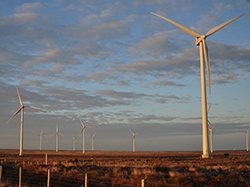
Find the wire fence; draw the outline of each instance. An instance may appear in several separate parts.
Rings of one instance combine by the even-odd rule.
[[[73,172],[72,176],[68,171],[66,175],[64,174],[50,169],[41,171],[35,170],[31,171],[29,167],[29,171],[25,166],[21,167],[14,164],[8,164],[4,165],[0,165],[0,187],[17,187],[15,186],[24,187],[107,187],[133,187],[131,186],[146,187],[146,180],[136,179],[132,181],[128,178],[124,177],[125,180],[119,181],[115,179],[107,178],[103,178],[101,179],[96,177],[96,175],[84,173],[78,173],[77,177]],[[81,176],[81,178],[78,177]]]

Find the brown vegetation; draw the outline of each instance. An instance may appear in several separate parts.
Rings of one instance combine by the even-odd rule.
[[[84,154],[80,151],[61,151],[57,153],[53,151],[46,151],[24,150],[24,155],[21,157],[18,156],[18,150],[0,150],[0,160],[5,163],[13,164],[17,167],[22,166],[23,170],[31,175],[45,175],[48,169],[51,169],[52,175],[55,180],[64,181],[72,179],[79,181],[83,180],[85,173],[88,173],[90,181],[94,181],[100,186],[140,186],[141,179],[147,179],[147,186],[223,186],[250,186],[250,153],[243,151],[215,151],[210,159],[201,159],[201,152],[195,151],[179,152],[137,151],[139,152],[119,151],[88,151]],[[48,153],[48,165],[44,165],[45,153]]]

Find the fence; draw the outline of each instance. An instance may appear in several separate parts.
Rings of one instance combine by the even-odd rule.
[[[113,183],[107,182],[105,182],[105,180],[96,179],[92,176],[86,173],[83,174],[81,179],[77,179],[73,177],[64,176],[60,176],[55,172],[51,172],[51,168],[46,171],[42,172],[31,172],[26,170],[21,167],[17,167],[14,165],[7,164],[9,165],[0,165],[0,187],[15,186],[17,186],[22,187],[20,186],[27,187],[31,186],[34,187],[67,187],[105,187],[103,186],[122,187],[120,186],[128,187],[137,186],[146,187],[146,180],[142,179],[137,185],[131,184],[120,184],[112,182]]]

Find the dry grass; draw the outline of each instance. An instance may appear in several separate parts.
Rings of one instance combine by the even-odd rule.
[[[53,151],[24,150],[24,155],[20,157],[17,150],[0,150],[0,160],[6,160],[24,168],[27,172],[44,173],[49,167],[55,177],[62,178],[83,178],[84,173],[89,173],[92,178],[99,181],[100,183],[109,184],[117,183],[125,186],[131,184],[135,186],[139,186],[141,178],[147,178],[147,186],[231,186],[250,186],[250,153],[245,151],[215,151],[210,159],[201,159],[202,152],[196,151],[171,152],[155,151],[139,151],[134,153],[129,151],[88,151],[84,154],[80,151],[60,151],[57,153]],[[48,153],[48,166],[44,165],[45,153]]]

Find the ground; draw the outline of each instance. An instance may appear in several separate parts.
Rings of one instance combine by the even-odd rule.
[[[76,179],[80,180],[84,173],[88,173],[91,179],[96,181],[103,186],[140,186],[141,179],[146,179],[147,186],[250,186],[250,153],[242,150],[236,151],[216,151],[211,154],[211,158],[205,159],[201,158],[202,151],[138,151],[134,152],[130,151],[86,151],[83,155],[82,151],[61,151],[57,152],[50,150],[45,150],[41,151],[35,150],[23,150],[23,156],[19,156],[19,150],[0,150],[0,160],[3,165],[13,165],[17,167],[23,167],[26,173],[33,172],[39,174],[46,174],[47,169],[51,169],[53,176],[58,179],[63,177]],[[48,156],[48,165],[44,165],[46,152]]]

